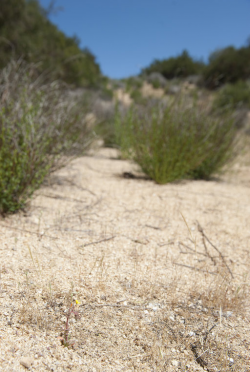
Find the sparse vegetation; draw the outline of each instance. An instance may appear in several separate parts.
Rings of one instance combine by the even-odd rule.
[[[214,104],[215,108],[233,108],[231,109],[249,108],[250,110],[250,84],[247,83],[242,81],[238,81],[237,83],[233,84],[228,84],[221,88],[217,94],[216,97]]]

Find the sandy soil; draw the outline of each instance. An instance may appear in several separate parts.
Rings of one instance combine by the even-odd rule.
[[[203,371],[250,371],[249,278],[250,256],[250,170],[248,166],[238,167],[238,172],[212,182],[189,181],[161,186],[138,175],[136,166],[126,161],[117,160],[115,150],[102,149],[96,155],[78,159],[54,175],[49,183],[37,191],[28,211],[0,220],[1,241],[0,250],[1,285],[0,292],[0,371],[21,371],[27,369],[34,371]]]

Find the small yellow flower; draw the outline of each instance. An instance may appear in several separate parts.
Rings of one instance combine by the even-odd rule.
[[[77,300],[75,300],[77,306],[78,305],[81,303]]]

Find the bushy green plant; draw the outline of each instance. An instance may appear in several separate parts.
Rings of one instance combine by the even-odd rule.
[[[139,104],[144,104],[146,100],[145,99],[142,94],[141,90],[139,89],[135,89],[131,91],[130,96],[133,99],[134,103]]]
[[[119,107],[117,104],[115,113],[113,126],[114,132],[114,141],[115,143],[117,148],[119,149],[121,153],[121,157],[125,159],[131,157],[132,146],[133,140],[134,142],[133,133],[133,124],[134,114],[132,109],[128,109],[127,111],[122,111],[124,112],[119,111]]]
[[[159,81],[157,80],[153,80],[152,82],[151,80],[151,85],[152,85],[154,89],[158,89],[161,88],[161,85]]]
[[[100,92],[100,97],[101,99],[109,101],[113,99],[114,94],[113,90],[106,86],[103,86],[103,87]]]
[[[157,106],[143,111],[133,108],[123,117],[119,116],[117,119],[117,125],[121,149],[123,154],[128,156],[134,160],[149,177],[153,179],[158,183],[162,184],[183,178],[208,179],[222,168],[231,157],[233,152],[233,145],[235,137],[235,130],[230,112],[216,117],[215,114],[208,114],[204,108],[194,102],[192,108],[182,100],[176,100],[172,105],[165,107]]]
[[[224,108],[229,107],[235,109],[244,107],[249,108],[250,108],[250,85],[245,82],[241,81],[236,82],[238,83],[232,84],[228,84],[221,89],[218,93],[216,97],[214,102],[214,106],[217,108]]]
[[[213,52],[210,56],[209,61],[203,72],[203,77],[205,86],[210,89],[215,89],[227,83],[235,83],[240,80],[247,80],[250,76],[250,66],[249,62],[250,58],[250,47],[244,47],[237,49],[231,46],[224,49]]]
[[[123,81],[126,85],[126,92],[128,92],[128,93],[134,90],[138,90],[142,87],[143,83],[143,80],[138,77],[130,77],[128,78],[123,80]]]
[[[149,67],[142,69],[141,75],[148,75],[153,72],[158,72],[162,74],[166,79],[181,78],[186,77],[190,75],[199,74],[203,71],[204,65],[201,61],[195,61],[188,53],[188,52],[184,50],[183,53],[176,57],[172,57],[167,59],[161,60],[154,60]]]
[[[33,193],[40,185],[46,176],[63,165],[71,157],[83,152],[89,141],[88,130],[84,114],[84,106],[78,102],[78,106],[66,91],[66,86],[59,83],[42,84],[35,72],[35,66],[25,64],[20,61],[11,63],[0,73],[0,213],[4,214],[16,211],[23,208]]]

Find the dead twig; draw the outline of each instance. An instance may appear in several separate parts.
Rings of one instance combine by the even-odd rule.
[[[96,196],[96,194],[90,190],[79,185],[78,185],[72,181],[68,180],[68,183],[72,185],[73,186],[74,186],[83,191],[86,191],[90,193],[91,195]]]
[[[213,275],[217,275],[217,273],[209,271],[208,271],[201,269],[191,266],[189,266],[187,265],[174,262],[175,265],[184,267],[188,268],[192,270],[198,271],[206,273]]]
[[[140,306],[127,305],[117,304],[93,304],[85,303],[87,304],[83,304],[79,307],[83,307],[87,306],[92,308],[107,307],[120,308],[124,308],[134,310],[144,310],[146,309],[145,305],[144,307]]]
[[[78,248],[85,247],[91,245],[99,244],[99,243],[111,240],[115,238],[117,236],[111,236],[113,237],[106,238],[93,242],[84,244],[78,247]]]
[[[219,250],[209,239],[204,232],[203,228],[201,226],[197,220],[198,227],[198,231],[201,233],[204,240],[208,240],[207,241],[217,252],[221,258],[222,261],[226,267],[230,274],[233,279],[234,277],[234,276],[231,270],[227,264],[225,259],[221,252]]]
[[[27,233],[35,235],[38,235],[40,237],[47,237],[51,239],[56,240],[58,239],[58,237],[54,237],[49,235],[37,232],[33,232],[29,230],[22,229],[15,227],[2,224],[0,226],[14,230],[15,230]]]
[[[216,261],[214,257],[211,256],[208,250],[205,239],[204,235],[202,233],[202,240],[206,254],[211,260],[212,261],[214,265],[216,265]]]
[[[203,338],[203,342],[205,343],[207,339],[207,338],[210,333],[217,325],[218,324],[214,324],[210,329],[206,331],[205,336]]]
[[[67,201],[80,203],[84,203],[86,202],[80,199],[76,199],[74,198],[64,197],[59,195],[55,195],[43,194],[40,193],[39,195],[44,197],[56,199]]]
[[[181,249],[181,245],[182,246],[190,250],[192,253],[193,254],[197,254],[202,255],[206,257],[206,254],[205,254],[201,252],[196,251],[190,247],[185,244],[181,242],[178,242],[178,245],[180,249],[181,253],[185,253],[187,252],[183,252]],[[190,254],[192,254],[190,253],[188,253]]]
[[[157,230],[162,230],[162,228],[150,225],[146,224],[145,227],[151,228]]]
[[[120,235],[118,236],[124,237],[136,243],[140,244],[145,245],[149,243],[149,241],[148,238],[146,242],[139,239],[130,238],[129,236],[124,235]]]

